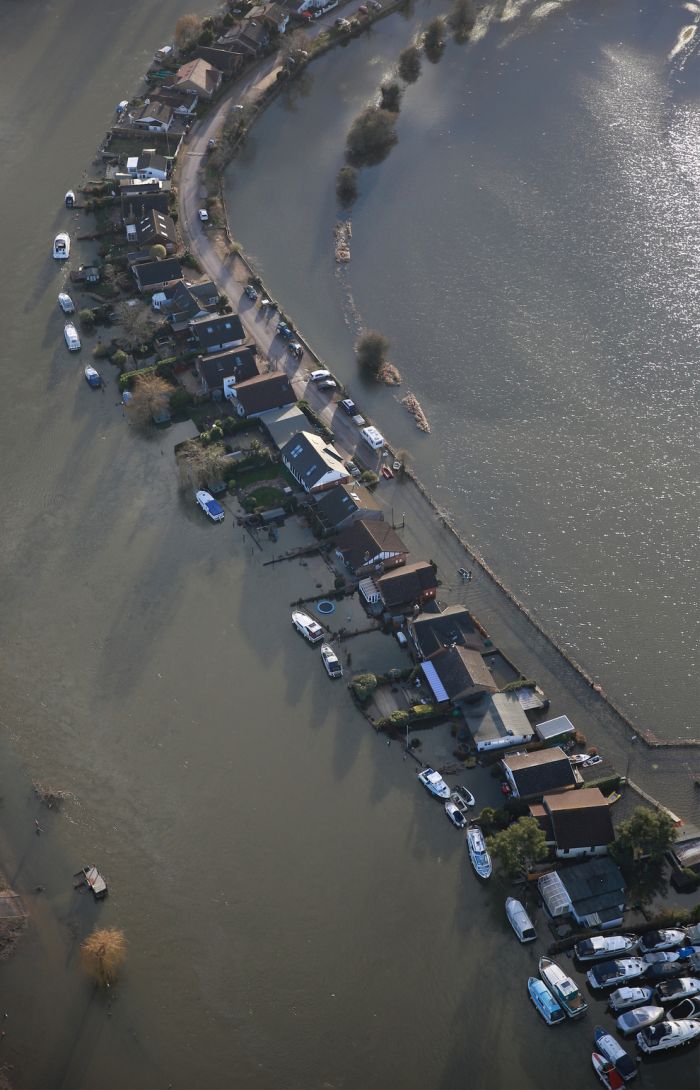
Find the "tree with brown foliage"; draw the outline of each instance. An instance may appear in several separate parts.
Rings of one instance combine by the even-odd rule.
[[[185,49],[192,44],[200,32],[201,28],[201,18],[193,13],[181,16],[177,21],[175,26],[174,37],[175,44],[178,49]]]
[[[175,389],[166,380],[152,370],[141,375],[135,376],[131,393],[131,397],[125,407],[129,420],[134,424],[141,427],[145,427],[153,422],[153,418],[169,408],[170,398]]]
[[[97,929],[82,943],[80,952],[83,969],[95,982],[100,987],[109,988],[115,983],[119,971],[126,957],[126,942],[124,934],[121,930],[113,928]]]

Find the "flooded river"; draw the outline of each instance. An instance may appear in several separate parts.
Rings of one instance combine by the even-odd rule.
[[[77,185],[117,102],[129,92],[180,13],[207,6],[190,0],[96,0],[89,5],[63,0],[0,1],[7,105],[0,126],[5,248],[2,431],[4,510],[0,530],[1,858],[30,908],[30,929],[16,956],[0,967],[0,1061],[17,1087],[389,1087],[580,1088],[590,1086],[591,1023],[550,1032],[527,1005],[524,981],[537,959],[507,932],[498,882],[482,890],[466,865],[463,843],[437,805],[416,788],[411,763],[372,735],[340,686],[332,690],[310,650],[290,633],[289,600],[314,592],[321,573],[303,565],[263,567],[273,548],[257,553],[231,522],[210,526],[178,492],[172,466],[173,430],[146,442],[128,433],[112,377],[103,395],[87,389],[78,362],[64,351],[56,296],[64,275],[49,258],[52,236],[69,222],[60,202],[67,187]],[[78,943],[97,921],[124,928],[130,949],[123,980],[108,998],[96,995],[77,969]],[[692,1054],[643,1069],[647,1087],[692,1087],[698,1075]],[[73,891],[71,874],[93,861],[110,877],[110,897],[100,906]],[[59,816],[38,807],[30,781],[46,782],[75,796]],[[324,278],[307,281],[309,334],[329,337],[319,287]],[[353,660],[369,656],[384,668],[399,661],[396,646],[379,637]],[[469,781],[481,804],[494,800],[495,782],[486,776]],[[410,29],[399,20],[381,29],[389,49]],[[261,212],[282,228],[286,201]],[[391,396],[378,394],[377,415],[392,411]],[[78,246],[73,265],[90,253]]]

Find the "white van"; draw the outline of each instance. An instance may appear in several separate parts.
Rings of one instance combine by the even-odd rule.
[[[311,372],[309,377],[311,381],[316,382],[323,380],[331,379],[331,372],[325,369],[320,369]]]
[[[376,450],[381,449],[384,445],[385,441],[383,437],[376,427],[372,426],[369,426],[362,428],[360,433],[363,439],[372,449]]]

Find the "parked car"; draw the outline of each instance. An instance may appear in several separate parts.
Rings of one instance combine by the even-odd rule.
[[[343,18],[338,18],[335,22],[336,29],[345,30],[349,28],[351,24],[347,19]]]
[[[275,305],[273,301],[266,297],[262,297],[260,304],[261,308],[266,309],[270,308],[275,310]]]
[[[340,406],[347,415],[352,416],[357,413],[357,408],[355,404],[352,400],[348,398],[341,401]]]
[[[277,326],[277,333],[281,336],[286,339],[290,339],[293,335],[293,331],[284,321],[280,321]]]
[[[330,371],[324,369],[320,369],[311,372],[310,377],[310,381],[316,382],[331,378]]]
[[[318,385],[318,389],[326,391],[336,389],[338,384],[332,379],[327,379],[322,381]]]
[[[382,5],[379,0],[367,0],[367,6],[376,11],[380,11],[382,9]]]
[[[258,297],[258,294],[256,290],[252,285],[249,284],[244,287],[244,293],[251,301],[256,301]]]
[[[293,341],[288,344],[288,350],[291,354],[297,358],[301,358],[303,354],[303,349],[302,345],[298,342]]]
[[[357,465],[352,461],[345,461],[344,464],[344,468],[350,473],[352,477],[359,477],[361,474],[361,472]]]
[[[199,220],[203,223],[208,223],[209,219],[208,213],[206,209],[199,209],[198,214]]]

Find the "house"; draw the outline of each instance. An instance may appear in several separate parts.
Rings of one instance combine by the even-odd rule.
[[[209,63],[223,74],[230,77],[236,75],[245,64],[245,56],[216,44],[212,46],[197,46],[195,55]]]
[[[491,673],[479,652],[455,645],[438,649],[425,661],[421,663],[421,671],[432,693],[434,702],[440,704],[448,702],[456,706],[477,699],[483,694],[496,692],[497,687]]]
[[[575,734],[575,728],[573,724],[565,714],[536,725],[536,733],[539,739],[546,744],[556,740],[568,738]]]
[[[694,889],[696,877],[700,876],[700,830],[689,825],[684,835],[679,835],[670,848],[666,855],[671,865],[671,881],[675,889],[681,890],[685,888]]]
[[[422,613],[408,622],[407,630],[418,660],[427,658],[440,648],[453,645],[484,652],[491,643],[476,623],[466,607],[459,605],[446,607],[442,612],[432,613]]]
[[[275,445],[279,450],[295,435],[308,425],[308,417],[295,405],[287,408],[274,411],[266,414],[263,424]]]
[[[148,100],[144,105],[136,109],[134,113],[129,115],[129,120],[134,127],[150,131],[164,133],[170,131],[174,118],[174,113],[171,107],[161,102]]]
[[[164,314],[174,331],[179,331],[187,327],[192,319],[203,316],[216,310],[219,300],[219,289],[210,281],[192,284],[181,281],[163,292],[155,293],[152,299],[152,308]]]
[[[246,345],[221,353],[198,356],[195,369],[200,379],[202,392],[210,393],[218,389],[225,396],[230,385],[249,380],[259,375],[255,345]]]
[[[340,482],[349,480],[350,476],[344,465],[342,456],[332,445],[314,433],[303,431],[293,436],[281,449],[283,463],[306,492],[315,492],[329,488]]]
[[[554,848],[557,857],[566,858],[606,854],[615,837],[609,804],[599,788],[583,788],[579,790],[547,795],[543,796],[542,803],[533,803],[530,807],[530,815],[536,819],[545,833],[548,844]]]
[[[534,798],[555,791],[563,791],[575,788],[581,781],[566,754],[559,746],[530,753],[503,757],[502,762],[506,782],[510,785],[514,798]]]
[[[516,694],[509,692],[501,693],[484,694],[479,700],[462,708],[462,713],[472,736],[477,751],[482,752],[506,748],[529,743],[534,736],[534,730],[524,711]]]
[[[384,570],[404,564],[409,551],[394,529],[386,522],[374,520],[369,521],[359,520],[340,534],[336,542],[336,554],[353,574],[359,575],[369,571]]]
[[[269,30],[280,35],[286,31],[290,17],[290,12],[280,5],[276,3],[272,3],[265,5],[260,5],[250,9],[248,12],[248,18],[253,21],[258,22],[262,21],[266,24]]]
[[[171,186],[171,181],[154,178],[139,178],[129,174],[118,174],[115,179],[118,185],[120,197],[128,196],[134,197],[146,194],[169,193]]]
[[[270,43],[270,30],[264,21],[249,20],[245,23],[242,29],[234,29],[217,40],[216,46],[244,58],[254,58],[260,56]]]
[[[434,567],[426,561],[420,561],[402,567],[400,571],[389,572],[380,576],[376,581],[384,605],[388,611],[395,615],[412,613],[417,607],[422,608],[436,596],[438,582]]]
[[[198,102],[198,95],[184,91],[179,91],[174,88],[167,88],[161,87],[150,93],[150,104],[161,104],[171,108],[174,115],[186,119],[194,116]]]
[[[127,158],[126,169],[128,174],[135,178],[142,180],[153,179],[164,181],[169,177],[169,169],[171,160],[153,151],[144,150],[140,155]]]
[[[178,70],[173,81],[168,86],[176,90],[209,99],[215,94],[221,84],[222,74],[216,67],[199,57],[181,66]]]
[[[173,285],[182,278],[182,271],[179,260],[175,257],[158,261],[150,261],[132,265],[132,272],[136,280],[138,291],[153,293]]]
[[[135,223],[130,221],[125,224],[127,242],[137,241],[140,246],[147,248],[159,243],[164,246],[167,252],[172,253],[176,247],[177,239],[174,222],[170,216],[156,210],[151,210]]]
[[[539,892],[546,910],[552,919],[556,921],[571,915],[580,927],[605,929],[620,926],[623,922],[626,899],[624,880],[619,869],[609,857],[595,859],[567,868],[550,872],[542,876],[537,883]]]
[[[285,372],[273,372],[254,377],[240,383],[228,387],[226,394],[239,416],[247,419],[256,418],[269,411],[290,406],[296,402],[296,396]]]
[[[350,483],[340,484],[316,496],[313,512],[325,533],[337,533],[359,520],[367,521],[384,519],[380,505],[368,490],[354,480]]]
[[[205,354],[219,353],[242,344],[245,339],[243,328],[239,317],[233,314],[225,315],[211,315],[190,320],[189,326],[192,334],[198,343],[199,350]]]
[[[139,220],[144,218],[149,211],[157,211],[163,214],[169,214],[169,193],[159,190],[152,192],[143,192],[136,190],[127,189],[122,192],[121,199],[121,213],[125,227],[129,224],[135,225]]]

